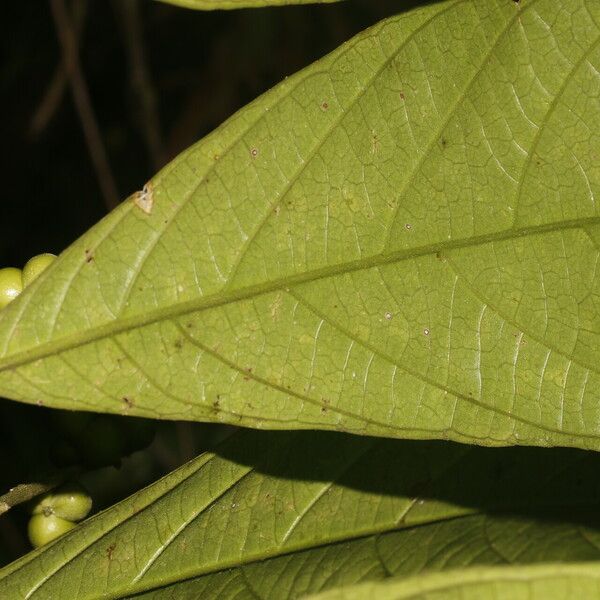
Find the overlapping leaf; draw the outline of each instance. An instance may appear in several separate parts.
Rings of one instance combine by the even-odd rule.
[[[600,589],[600,563],[588,565],[574,565],[552,564],[534,567],[520,567],[485,569],[431,575],[410,580],[371,584],[363,584],[310,596],[310,600],[367,600],[374,598],[381,600],[478,600],[506,597],[512,600],[574,600],[599,597]]]
[[[252,597],[278,600],[359,582],[476,565],[518,564],[545,561],[587,561],[600,559],[600,531],[597,527],[600,492],[596,476],[600,455],[570,450],[515,448],[501,451],[436,442],[410,442],[312,432],[244,432],[234,436],[214,455],[202,456],[147,489],[91,519],[57,542],[33,553],[0,571],[0,598],[120,598],[133,596],[219,599]]]
[[[297,4],[312,4],[337,2],[341,0],[159,0],[163,2],[187,8],[203,10],[228,9],[255,7],[279,6]]]
[[[263,428],[320,428],[391,437],[445,438],[491,445],[518,444],[563,445],[600,449],[600,204],[597,199],[600,188],[600,4],[594,0],[493,0],[449,0],[387,20],[362,34],[242,110],[217,131],[180,156],[139,193],[72,245],[46,274],[0,315],[0,392],[10,398],[56,406],[174,418],[221,421]]]

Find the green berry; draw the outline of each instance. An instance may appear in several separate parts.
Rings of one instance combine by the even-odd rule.
[[[0,269],[0,309],[5,307],[21,293],[23,289],[23,284],[22,273],[20,269],[10,267],[6,268]]]
[[[36,514],[31,517],[28,524],[28,536],[31,543],[35,548],[45,545],[54,540],[75,527],[76,524],[68,520],[59,517],[55,515],[46,516],[43,514]]]
[[[33,257],[28,261],[23,269],[22,277],[23,279],[23,287],[28,287],[56,258],[55,254],[45,253]]]
[[[36,515],[41,514],[48,517],[53,515],[69,521],[79,521],[85,518],[89,513],[92,507],[92,500],[86,489],[79,484],[73,482],[60,487],[39,497],[33,507],[32,514]]]

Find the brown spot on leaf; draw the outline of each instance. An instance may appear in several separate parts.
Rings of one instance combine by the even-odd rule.
[[[129,409],[133,408],[135,402],[133,399],[126,396],[125,396],[121,398],[126,407]]]
[[[371,150],[372,154],[377,154],[379,150],[380,145],[379,140],[377,135],[373,132],[372,135],[371,146]]]
[[[116,543],[113,543],[107,548],[105,552],[107,557],[109,561],[112,561],[113,557],[114,550],[116,549]]]

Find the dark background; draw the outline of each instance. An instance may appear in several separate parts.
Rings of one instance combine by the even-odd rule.
[[[65,0],[65,4],[79,22],[81,67],[120,201],[136,190],[166,162],[219,125],[237,110],[287,76],[312,63],[366,27],[417,2],[398,0],[354,0],[333,4],[206,12],[183,9],[151,0]],[[30,256],[43,252],[59,253],[105,214],[107,210],[68,84],[64,86],[41,125],[31,124],[47,96],[62,56],[49,3],[41,0],[8,3],[3,7],[0,84],[3,159],[0,163],[0,266],[22,266]],[[132,65],[131,52],[141,52],[143,59]],[[140,66],[147,74],[146,81],[138,85]],[[155,144],[148,144],[148,136],[154,136]]]

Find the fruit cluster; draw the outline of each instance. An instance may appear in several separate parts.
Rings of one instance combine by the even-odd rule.
[[[0,309],[5,307],[21,293],[25,287],[29,285],[55,260],[56,256],[49,253],[45,253],[36,256],[30,259],[22,270],[11,267],[0,269]]]
[[[31,517],[28,524],[28,536],[31,543],[34,547],[40,547],[52,541],[75,527],[77,523],[88,515],[92,507],[92,498],[81,484],[73,482],[62,486],[35,499],[31,505]]]

